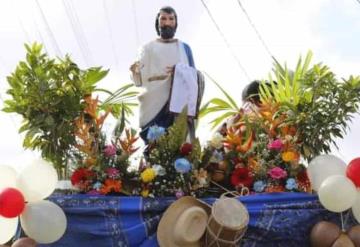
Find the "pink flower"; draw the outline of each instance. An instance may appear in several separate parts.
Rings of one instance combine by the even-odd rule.
[[[107,174],[109,178],[113,178],[114,179],[119,176],[119,170],[115,168],[107,168],[106,170],[106,174]]]
[[[273,141],[267,145],[267,148],[271,150],[278,150],[278,151],[282,149],[283,148],[283,144],[281,140],[282,139],[277,139]]]
[[[91,190],[86,193],[88,195],[101,195],[101,193],[99,191],[95,190]]]
[[[176,191],[175,195],[177,199],[178,199],[184,196],[184,192],[181,190],[177,190],[179,191]]]
[[[116,153],[116,147],[113,145],[106,145],[104,149],[104,152],[105,156],[110,157],[115,155]]]
[[[286,171],[279,167],[274,167],[276,168],[273,168],[268,172],[268,176],[269,174],[271,178],[276,179],[281,179],[287,177],[287,173]]]

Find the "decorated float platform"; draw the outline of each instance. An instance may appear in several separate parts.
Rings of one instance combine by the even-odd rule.
[[[201,146],[199,138],[188,140],[188,116],[186,106],[177,116],[173,124],[167,129],[161,126],[150,126],[146,138],[149,143],[139,159],[132,159],[139,149],[137,143],[138,135],[127,121],[138,94],[129,83],[113,92],[95,86],[108,72],[100,68],[80,69],[68,56],[63,59],[51,59],[42,50],[42,46],[36,43],[31,46],[27,45],[26,61],[21,61],[14,72],[8,78],[10,99],[5,101],[4,111],[21,115],[24,121],[19,131],[25,134],[23,147],[41,151],[42,159],[33,162],[18,173],[10,167],[0,166],[0,243],[20,247],[23,240],[29,246],[157,246],[167,247],[201,245],[208,246],[360,246],[360,158],[355,158],[348,164],[330,153],[332,145],[346,133],[349,121],[359,108],[360,98],[360,76],[341,81],[323,63],[310,66],[311,52],[302,60],[293,71],[275,61],[273,77],[266,81],[258,81],[257,102],[249,100],[247,107],[241,107],[215,82],[223,94],[223,98],[214,98],[203,104],[198,117],[219,113],[212,121],[213,127],[222,124],[210,140]],[[74,190],[54,193],[58,178],[69,178]],[[112,114],[118,121],[110,137],[102,129],[105,119]],[[102,100],[93,94],[100,91],[109,95]],[[232,197],[224,197],[224,193],[231,193]],[[178,244],[163,244],[167,241]]]

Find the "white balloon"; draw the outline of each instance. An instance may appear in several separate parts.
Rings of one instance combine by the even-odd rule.
[[[3,244],[7,242],[15,235],[17,228],[19,219],[17,218],[19,217],[9,218],[5,218],[1,216],[0,217],[0,244]]]
[[[5,188],[9,187],[16,188],[16,182],[17,172],[11,167],[4,165],[0,165],[0,192]]]
[[[360,189],[357,193],[357,197],[355,202],[353,206],[352,207],[352,211],[354,216],[356,220],[360,223]]]
[[[30,202],[34,202],[39,201],[47,197],[52,194],[56,187],[58,179],[57,173],[53,166],[49,163],[43,160],[37,160],[35,162],[23,169],[17,179],[17,186],[22,192],[25,198],[25,201]]]
[[[29,237],[33,239],[37,242],[43,244],[47,244],[52,243],[58,240],[62,237],[65,232],[67,224],[67,220],[65,215],[63,211],[59,206],[52,202],[43,200],[43,201],[28,203],[20,217],[21,224],[24,231]]]
[[[356,187],[350,179],[345,176],[339,175],[334,175],[329,177],[322,183],[318,192],[320,202],[324,207],[330,211],[335,212],[342,212],[352,207],[356,200],[357,196],[357,192]]]
[[[309,177],[313,190],[318,191],[323,181],[329,177],[333,175],[344,175],[345,177],[346,171],[346,163],[337,157],[333,155],[320,155],[316,157],[310,162],[310,163],[307,169]]]

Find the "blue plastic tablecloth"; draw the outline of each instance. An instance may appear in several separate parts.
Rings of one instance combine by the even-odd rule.
[[[45,246],[107,247],[140,246],[158,246],[156,238],[156,231],[158,223],[163,212],[176,199],[172,198],[154,198],[103,196],[75,195],[52,196],[50,200],[62,207],[66,214],[68,222],[66,233],[59,241],[50,245],[40,245]],[[240,246],[296,246],[309,246],[309,235],[313,225],[322,220],[330,220],[339,224],[340,215],[328,212],[320,205],[317,196],[303,193],[271,193],[245,196],[238,199],[247,206],[250,216],[250,220],[247,232]],[[213,203],[215,199],[207,198],[207,203]],[[346,224],[355,224],[351,217]]]

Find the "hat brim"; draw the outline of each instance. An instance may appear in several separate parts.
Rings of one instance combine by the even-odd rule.
[[[211,211],[210,206],[203,202],[191,196],[184,196],[172,203],[167,209],[162,216],[157,229],[157,239],[160,247],[200,247],[200,240],[196,243],[184,245],[179,245],[175,243],[173,238],[172,238],[174,226],[178,217],[179,217],[181,213],[185,211],[186,209],[194,206],[198,206],[202,208],[206,211],[207,215],[210,215]]]

